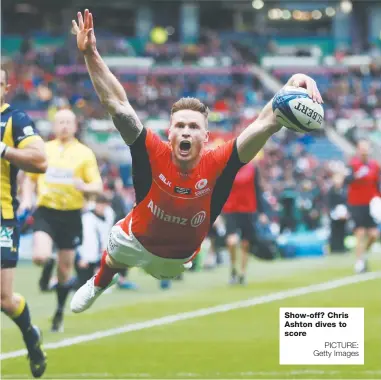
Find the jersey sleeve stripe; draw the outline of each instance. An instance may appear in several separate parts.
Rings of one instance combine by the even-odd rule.
[[[13,138],[13,124],[12,117],[10,117],[7,122],[6,125],[3,138],[3,142],[8,146],[10,147],[14,147],[15,146]]]
[[[211,201],[211,211],[210,226],[214,223],[217,217],[220,213],[225,203],[228,198],[230,192],[236,175],[240,168],[246,164],[240,161],[238,154],[237,144],[237,140],[235,138],[233,149],[228,161],[225,167],[218,178],[215,186],[213,190]]]
[[[1,187],[1,217],[4,219],[14,219],[15,215],[14,214],[13,204],[11,176],[11,165],[9,161],[1,159],[1,172],[2,176]],[[14,143],[12,129],[13,128],[12,121],[12,117],[10,117],[7,122],[6,125],[3,138],[3,142],[9,146],[14,148]]]
[[[132,170],[133,184],[136,196],[136,205],[138,205],[147,195],[150,190],[152,183],[152,172],[150,160],[147,149],[146,142],[147,137],[148,133],[146,128],[143,129],[136,141],[130,146],[131,155],[132,159]]]
[[[34,142],[35,141],[42,140],[42,138],[41,137],[37,135],[32,135],[34,136],[30,136],[23,139],[17,146],[20,149],[22,149],[26,147],[30,144]]]

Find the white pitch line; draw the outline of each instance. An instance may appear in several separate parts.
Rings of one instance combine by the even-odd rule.
[[[44,344],[44,349],[55,349],[74,345],[100,339],[125,333],[171,324],[177,322],[229,311],[268,303],[276,301],[337,288],[348,285],[381,278],[381,272],[374,272],[361,275],[350,276],[340,279],[279,292],[227,304],[223,304],[215,306],[177,314],[170,315],[163,317],[142,322],[129,324],[119,327],[78,336],[51,343]],[[14,351],[5,353],[0,356],[0,360],[4,360],[23,356],[27,354],[26,349]]]

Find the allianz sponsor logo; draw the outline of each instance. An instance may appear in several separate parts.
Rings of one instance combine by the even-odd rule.
[[[165,222],[181,225],[185,226],[189,223],[187,218],[181,218],[181,217],[168,214],[164,210],[159,207],[151,200],[150,201],[147,207],[151,210],[152,214],[159,219]]]
[[[171,187],[171,182],[167,180],[165,176],[162,174],[160,174],[159,177],[160,180],[166,185],[170,187]]]
[[[205,220],[206,218],[206,213],[205,211],[201,211],[192,217],[191,221],[191,225],[192,227],[196,227],[200,226]]]
[[[185,226],[191,225],[191,227],[197,227],[201,225],[205,221],[206,217],[206,211],[201,211],[197,213],[189,220],[188,218],[184,218],[174,215],[169,214],[154,203],[151,199],[147,206],[151,211],[154,216],[164,222]]]

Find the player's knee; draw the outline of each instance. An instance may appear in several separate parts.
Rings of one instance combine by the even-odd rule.
[[[70,269],[66,266],[62,265],[58,265],[57,268],[57,279],[59,283],[67,283],[70,279],[72,271],[71,269]]]
[[[57,267],[59,272],[63,274],[66,274],[70,272],[72,268],[68,263],[62,262],[60,263],[58,263]]]
[[[226,243],[228,247],[228,248],[232,248],[236,246],[239,242],[239,238],[237,234],[234,234],[227,236]]]
[[[74,263],[70,260],[65,260],[60,257],[59,257],[57,265],[58,273],[65,278],[67,278],[69,277],[74,266]]]
[[[11,292],[9,295],[7,292],[3,292],[3,289],[1,292],[1,310],[7,313],[10,313],[13,309],[13,298]]]
[[[106,260],[107,261],[105,261],[108,267],[113,268],[119,268],[123,269],[128,267],[127,266],[121,263],[120,263],[113,258],[108,254],[107,253]]]
[[[379,237],[380,235],[378,229],[373,229],[369,231],[369,238],[373,240],[374,241],[376,241]]]
[[[245,250],[243,251],[248,252],[250,248],[250,242],[247,240],[242,240],[241,245],[242,250]]]
[[[366,234],[366,229],[364,228],[357,228],[355,232],[355,236],[358,238],[364,238]]]
[[[40,253],[34,253],[32,257],[32,260],[34,264],[39,266],[44,265],[44,264],[47,260],[47,256],[39,254]]]

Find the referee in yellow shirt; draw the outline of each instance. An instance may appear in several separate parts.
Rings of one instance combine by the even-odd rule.
[[[102,182],[94,153],[74,137],[77,130],[77,123],[75,114],[70,110],[61,110],[56,113],[53,124],[56,138],[46,144],[46,150],[48,162],[48,171],[44,174],[32,174],[24,183],[23,196],[24,194],[23,208],[31,207],[34,185],[37,185],[37,209],[34,216],[33,255],[33,261],[38,265],[43,265],[51,258],[54,244],[58,250],[57,274],[58,282],[56,289],[57,297],[57,308],[53,318],[52,327],[53,332],[63,331],[63,315],[65,303],[71,288],[71,275],[74,266],[75,250],[82,242],[82,227],[81,210],[84,205],[84,194],[102,193]]]

